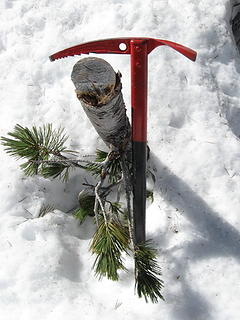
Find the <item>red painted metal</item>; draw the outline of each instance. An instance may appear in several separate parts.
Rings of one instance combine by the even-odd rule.
[[[131,40],[147,40],[147,50],[148,54],[154,49],[159,46],[165,45],[170,47],[179,52],[191,60],[195,61],[197,53],[193,50],[177,43],[165,40],[150,38],[146,38],[134,37],[132,38],[118,38],[99,40],[80,44],[66,49],[58,52],[50,56],[51,61],[62,58],[70,56],[85,54],[94,53],[100,53],[105,54],[103,53],[131,54],[130,44]],[[120,44],[126,44],[126,49],[124,50],[120,49]]]
[[[131,55],[131,95],[132,117],[132,140],[139,142],[147,142],[147,91],[148,69],[148,53],[147,40],[134,39],[130,41]]]

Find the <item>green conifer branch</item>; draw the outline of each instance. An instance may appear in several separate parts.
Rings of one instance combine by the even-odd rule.
[[[156,250],[152,246],[151,241],[147,241],[143,244],[139,245],[135,248],[134,252],[135,264],[135,286],[137,293],[140,299],[143,295],[147,303],[149,298],[153,303],[157,303],[159,299],[165,300],[164,299],[161,293],[161,289],[163,288],[163,282],[160,278],[161,274],[161,270],[157,263],[156,256]]]
[[[67,139],[63,129],[53,130],[51,123],[38,128],[34,126],[30,129],[19,125],[16,125],[13,131],[8,133],[9,137],[1,137],[1,141],[7,153],[19,159],[23,159],[28,160],[19,166],[23,169],[25,174],[29,176],[37,174],[41,175],[46,178],[50,177],[54,178],[59,177],[66,181],[68,177],[70,169],[76,167],[83,168],[95,175],[100,177],[100,181],[94,186],[92,186],[92,194],[80,193],[79,202],[79,207],[74,213],[75,217],[82,223],[87,215],[95,215],[97,225],[97,229],[93,237],[90,248],[91,252],[96,255],[94,265],[95,273],[100,279],[104,276],[115,281],[119,279],[119,270],[126,270],[123,263],[122,254],[131,251],[133,252],[135,261],[135,288],[139,297],[144,297],[146,301],[151,300],[154,304],[160,299],[164,299],[161,293],[163,282],[160,278],[161,271],[156,258],[156,252],[149,241],[137,246],[133,245],[133,234],[131,202],[131,163],[128,162],[126,155],[120,155],[114,151],[109,153],[97,149],[95,162],[76,159],[69,159],[62,154],[74,154],[74,152],[67,149],[64,145]],[[109,201],[107,198],[112,188],[122,182],[125,184],[126,197],[127,203],[127,210],[122,209],[121,205],[117,202]],[[40,210],[39,217],[43,216],[54,208],[46,206]],[[152,191],[148,191],[146,196],[153,201],[153,195]],[[103,182],[107,177],[110,184],[106,187],[102,186]],[[79,162],[86,163],[80,166]]]
[[[60,128],[53,131],[52,124],[48,124],[38,128],[34,126],[30,129],[26,127],[25,128],[18,124],[14,128],[13,132],[9,132],[8,134],[11,138],[1,137],[2,143],[5,147],[6,152],[18,158],[28,158],[28,159],[41,157],[43,159],[50,154],[60,153],[66,151],[66,147],[64,145],[68,137],[63,133],[64,129]]]
[[[24,159],[28,160],[19,166],[25,174],[29,176],[38,174],[44,176],[45,178],[50,177],[55,178],[59,176],[65,180],[68,176],[70,167],[72,167],[67,163],[59,163],[56,161],[50,164],[44,161],[49,160],[51,156],[55,156],[66,159],[62,154],[63,153],[73,154],[74,152],[67,149],[64,145],[68,137],[64,133],[64,129],[61,128],[57,129],[53,129],[51,123],[38,128],[34,126],[30,129],[17,124],[12,132],[7,133],[10,137],[1,137],[1,141],[7,153],[19,159]]]
[[[108,221],[107,223],[102,219],[94,235],[90,248],[93,254],[96,254],[96,257],[93,268],[95,268],[95,273],[100,279],[104,276],[111,280],[115,281],[119,279],[118,270],[126,270],[123,264],[121,256],[123,252],[127,252],[129,248],[129,236],[127,230],[127,228],[123,226],[118,222],[114,220]]]

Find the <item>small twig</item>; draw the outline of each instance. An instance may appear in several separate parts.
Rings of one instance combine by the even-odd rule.
[[[24,218],[25,220],[16,224],[18,226],[30,220],[36,219],[34,218]]]
[[[23,202],[27,197],[26,195],[25,197],[18,201],[18,203]]]
[[[124,303],[120,302],[119,302],[117,299],[114,309],[116,310]]]
[[[126,154],[124,154],[121,158],[121,164],[123,175],[123,179],[125,187],[126,197],[127,203],[128,219],[129,237],[133,248],[134,248],[133,231],[133,226],[131,210],[131,198],[132,186],[130,176],[129,169],[126,164]]]
[[[228,170],[224,164],[224,168],[229,177],[232,178],[237,174],[235,173],[232,175],[231,176]]]
[[[95,187],[95,194],[96,198],[95,200],[94,211],[97,224],[98,224],[97,213],[98,215],[98,205],[100,205],[104,218],[106,224],[107,222],[107,216],[102,201],[101,196],[105,196],[107,192],[110,192],[111,188],[112,188],[122,182],[123,178],[122,178],[115,182],[109,185],[108,187],[102,188],[102,185],[108,173],[108,171],[109,163],[119,157],[119,152],[115,150],[110,150],[106,157],[104,161],[96,163],[101,164],[102,168],[101,176],[101,180],[99,181]],[[99,193],[99,189],[104,189],[104,193],[100,196]]]
[[[56,153],[52,152],[53,155],[59,158],[61,158],[54,162],[60,161],[58,160],[62,159],[64,163],[64,159],[66,163],[68,160],[68,158],[64,156],[59,152]],[[77,167],[85,169],[85,168],[77,163],[75,159],[69,161],[72,165],[73,165]],[[48,160],[47,160],[45,161],[50,161]],[[42,161],[44,161],[43,159]]]
[[[97,227],[99,227],[98,214],[98,207],[99,203],[96,196],[95,198],[94,209],[94,213]],[[96,195],[96,190],[95,193]]]
[[[28,218],[26,217],[27,218],[23,217],[26,219],[34,219],[33,215],[30,211],[25,208],[24,209],[31,217],[32,218]]]
[[[99,187],[100,189],[102,182],[103,184],[103,180],[101,178],[101,181],[99,181],[95,188],[95,193],[96,199],[99,204],[104,217],[105,222],[107,225],[107,218],[105,210],[101,199],[98,193]],[[95,205],[94,207],[94,213],[95,211]],[[96,210],[95,217],[97,212]],[[95,203],[96,205],[96,202]]]
[[[80,166],[76,164],[79,162],[79,163],[83,163],[95,165],[104,166],[105,163],[103,162],[96,162],[87,160],[79,159],[74,159],[64,158],[66,159],[62,159],[42,160],[29,160],[30,162],[39,164],[44,163],[49,164],[58,162],[61,163],[68,163],[68,162],[76,166]],[[80,167],[82,167],[81,165]]]
[[[94,158],[97,156],[94,154],[86,154],[81,156],[84,158],[90,158],[90,157]]]
[[[8,240],[6,240],[10,247],[13,247],[12,243]]]
[[[95,186],[97,186],[92,184],[86,183],[82,183],[83,186],[86,186],[90,188],[95,189]]]
[[[119,180],[113,183],[106,187],[101,187],[101,188],[103,191],[105,193],[110,190],[114,187],[118,185],[123,182],[123,178],[121,177]],[[85,186],[89,187],[93,189],[95,189],[96,185],[90,184],[87,182],[86,183],[82,183],[83,186]]]
[[[107,218],[105,210],[100,196],[98,192],[102,185],[106,177],[107,173],[107,169],[108,165],[111,160],[110,158],[112,153],[110,150],[105,160],[103,162],[99,162],[104,165],[103,166],[101,174],[101,179],[97,184],[95,187],[95,198],[94,211],[97,227],[98,225],[98,205],[100,205],[104,218],[106,224],[107,222]]]

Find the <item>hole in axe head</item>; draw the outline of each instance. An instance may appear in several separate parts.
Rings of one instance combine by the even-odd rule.
[[[119,44],[119,48],[121,51],[125,51],[127,49],[127,45],[125,43],[121,43]]]

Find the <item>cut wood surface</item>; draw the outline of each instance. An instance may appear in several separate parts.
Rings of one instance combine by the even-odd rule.
[[[115,72],[109,63],[102,59],[94,57],[90,57],[79,60],[74,66],[71,77],[76,89],[77,98],[78,98],[85,112],[98,134],[109,148],[121,152],[127,149],[130,143],[131,131],[129,120],[126,114],[126,110],[122,94],[121,74]]]

